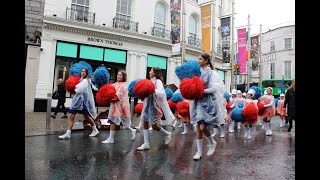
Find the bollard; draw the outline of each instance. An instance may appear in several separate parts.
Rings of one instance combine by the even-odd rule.
[[[47,109],[46,124],[46,129],[50,129],[51,112],[51,105],[52,97],[52,93],[47,93]]]

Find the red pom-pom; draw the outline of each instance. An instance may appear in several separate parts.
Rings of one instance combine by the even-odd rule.
[[[171,111],[174,112],[175,112],[176,108],[176,103],[173,103],[170,99],[168,100],[167,101]]]
[[[229,110],[230,108],[230,103],[228,101],[226,104],[226,109]]]
[[[65,87],[67,91],[68,91],[72,94],[73,94],[77,93],[75,91],[75,86],[79,83],[80,79],[80,76],[69,76],[65,83]]]
[[[242,113],[242,114],[244,118],[245,122],[252,123],[256,123],[258,119],[258,110],[254,104],[253,103],[249,103],[251,104],[246,105],[243,110]]]
[[[117,94],[116,96],[116,91],[115,87],[111,84],[106,84],[101,87],[96,95],[96,100],[99,105],[105,107],[109,105],[107,104],[118,99]]]
[[[178,114],[179,114],[183,117],[186,117],[190,115],[189,110],[189,103],[185,101],[181,101],[179,102],[178,102],[176,106]]]
[[[265,105],[259,102],[257,103],[258,109],[258,115],[261,116],[264,114],[264,110],[265,110],[264,106]]]
[[[204,81],[197,76],[195,76],[191,78],[184,78],[181,82],[180,87],[180,91],[182,95],[185,99],[196,100],[202,99],[205,86],[205,85]]]
[[[139,114],[141,114],[143,107],[143,103],[138,103],[134,108],[134,112],[135,112]]]
[[[134,86],[134,92],[137,97],[141,99],[143,99],[149,96],[155,92],[155,86],[151,80],[147,79],[145,79],[138,81]]]

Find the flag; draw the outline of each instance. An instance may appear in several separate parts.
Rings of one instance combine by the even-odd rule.
[[[280,87],[280,93],[285,94],[284,83],[284,78],[282,78],[282,81]]]

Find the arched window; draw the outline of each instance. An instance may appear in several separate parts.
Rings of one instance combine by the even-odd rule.
[[[194,37],[194,39],[197,35],[197,21],[196,19],[192,14],[189,19],[189,35],[190,37]]]
[[[165,29],[166,19],[166,10],[164,6],[160,3],[157,3],[155,7],[154,24],[155,27],[158,28]]]
[[[117,1],[116,18],[119,19],[129,21],[131,21],[132,11],[132,0],[117,0]]]

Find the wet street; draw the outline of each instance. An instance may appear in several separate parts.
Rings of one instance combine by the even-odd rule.
[[[182,129],[177,127],[172,131],[172,127],[167,127],[168,130],[173,132],[171,141],[169,145],[164,145],[164,137],[162,133],[157,131],[150,131],[150,149],[145,151],[138,151],[135,149],[143,143],[143,132],[138,132],[134,141],[130,141],[131,135],[128,130],[117,130],[115,134],[115,144],[102,144],[101,142],[107,138],[109,134],[109,130],[101,130],[97,137],[89,137],[90,130],[73,131],[71,135],[71,139],[65,140],[59,140],[58,135],[35,136],[25,137],[25,179],[115,179],[166,179],[242,179],[295,179],[295,128],[288,134],[287,129],[288,125],[282,128],[279,127],[279,118],[277,117],[272,120],[272,136],[265,136],[265,131],[259,126],[254,127],[251,140],[244,139],[244,126],[232,133],[227,133],[228,127],[224,128],[226,133],[225,138],[220,138],[220,133],[214,137],[218,144],[214,155],[206,157],[207,147],[207,141],[204,137],[203,146],[203,157],[199,162],[192,159],[196,151],[195,134],[189,125],[188,135],[181,135]]]

